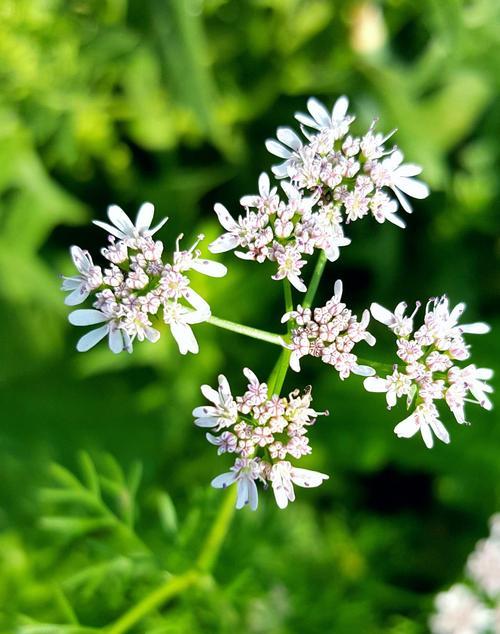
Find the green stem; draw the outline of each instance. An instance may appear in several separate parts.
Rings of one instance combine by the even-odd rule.
[[[228,531],[235,511],[235,506],[237,487],[235,486],[229,489],[196,561],[195,567],[180,575],[171,577],[141,600],[106,630],[106,634],[122,634],[130,629],[151,611],[160,607],[168,601],[193,586],[203,578],[204,574],[209,572],[213,567]]]
[[[164,604],[167,601],[180,594],[200,580],[200,573],[196,570],[189,570],[185,573],[171,578],[145,597],[117,620],[106,630],[106,634],[122,634],[127,631],[137,623],[150,612]]]
[[[289,281],[285,277],[284,282],[284,287],[285,305],[285,309],[287,313],[293,310],[293,299],[291,285]]]
[[[366,365],[376,370],[377,372],[388,375],[393,373],[395,364],[386,364],[374,361],[367,359],[359,358],[358,356],[357,363],[360,365]]]
[[[327,260],[326,256],[324,251],[322,250],[318,258],[311,280],[302,305],[305,308],[310,308],[311,306],[317,291],[321,277],[323,273]]]
[[[205,541],[197,560],[197,568],[203,572],[207,572],[211,570],[216,560],[234,515],[237,491],[237,487],[233,486],[227,491],[225,500],[223,502],[217,515],[207,538]]]
[[[273,344],[281,346],[283,343],[282,338],[280,335],[261,330],[251,327],[242,325],[237,323],[211,316],[207,321],[211,325],[253,338]]]

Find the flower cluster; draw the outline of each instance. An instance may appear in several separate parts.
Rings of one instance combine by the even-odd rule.
[[[370,214],[380,223],[388,220],[404,228],[404,222],[396,216],[398,201],[406,212],[411,213],[411,207],[406,196],[421,199],[427,197],[429,193],[427,186],[413,177],[421,173],[421,167],[413,164],[403,164],[404,156],[397,147],[386,148],[384,144],[397,130],[385,135],[374,131],[377,120],[373,121],[367,132],[361,137],[350,135],[350,127],[356,117],[347,114],[349,102],[344,95],[335,102],[331,114],[318,100],[311,98],[307,101],[308,114],[299,113],[295,114],[307,143],[303,141],[292,128],[277,128],[277,140],[268,140],[266,144],[269,151],[284,161],[272,169],[277,178],[289,178],[300,191],[310,193],[324,202],[330,201],[337,210],[339,221],[352,222]],[[397,201],[391,198],[387,190],[396,195]]]
[[[308,142],[304,143],[291,128],[279,128],[277,134],[279,141],[267,140],[268,151],[286,160],[280,165],[273,168],[274,175],[284,180],[281,185],[286,197],[282,200],[276,187],[272,187],[268,175],[264,172],[259,179],[259,195],[244,196],[239,202],[245,211],[236,221],[224,206],[218,203],[214,208],[220,223],[226,232],[209,246],[213,254],[238,249],[235,253],[240,258],[261,262],[268,260],[276,263],[278,269],[272,279],[280,280],[287,278],[296,289],[305,293],[306,287],[301,277],[301,270],[316,249],[324,252],[328,260],[333,261],[339,257],[339,248],[349,244],[350,240],[344,236],[343,225],[361,218],[370,213],[379,223],[388,220],[404,228],[404,222],[397,216],[398,202],[390,197],[385,190],[391,190],[408,213],[412,210],[405,195],[424,199],[428,194],[427,186],[411,177],[420,173],[421,168],[412,164],[403,165],[403,154],[395,148],[386,149],[383,144],[392,134],[385,137],[375,133],[373,124],[363,137],[353,137],[347,133],[354,117],[347,115],[348,100],[343,96],[335,103],[331,116],[315,98],[308,101],[309,115],[296,114]],[[307,132],[305,127],[312,128],[315,132]]]
[[[218,253],[238,248],[235,254],[242,259],[253,260],[261,263],[267,260],[277,263],[277,271],[272,279],[279,280],[287,278],[298,291],[305,292],[306,287],[301,277],[301,270],[307,263],[303,256],[312,255],[315,249],[322,249],[331,262],[339,258],[339,247],[348,245],[351,241],[344,236],[336,207],[331,204],[318,203],[317,197],[304,197],[290,182],[283,182],[281,186],[286,195],[286,201],[281,200],[276,187],[271,188],[269,177],[266,173],[262,173],[259,179],[259,195],[243,197],[240,201],[246,212],[236,222],[225,207],[218,203],[214,208],[220,223],[226,231],[208,247],[212,253]]]
[[[495,515],[490,519],[491,532],[488,538],[480,541],[468,559],[467,566],[468,577],[472,583],[470,587],[460,583],[454,585],[447,591],[438,594],[435,601],[436,613],[430,618],[430,627],[432,634],[500,634],[500,515]]]
[[[328,476],[319,472],[293,467],[288,458],[298,459],[311,453],[307,435],[308,427],[315,423],[317,416],[328,412],[318,412],[311,408],[312,398],[310,388],[301,394],[296,390],[286,398],[276,395],[268,396],[268,386],[260,381],[250,369],[245,368],[243,372],[248,381],[247,391],[242,396],[233,398],[228,381],[223,375],[219,375],[217,391],[206,384],[200,389],[211,405],[198,407],[193,410],[196,425],[213,430],[206,434],[207,440],[218,448],[218,454],[227,453],[235,454],[236,458],[231,470],[215,478],[212,482],[214,488],[224,488],[237,482],[237,509],[247,505],[253,510],[257,509],[258,501],[257,481],[272,486],[277,505],[282,508],[295,499],[294,484],[303,487],[318,487]]]
[[[466,401],[476,403],[488,410],[493,407],[487,395],[494,390],[485,382],[493,376],[492,370],[485,368],[477,368],[473,363],[461,368],[457,363],[467,360],[470,356],[469,347],[462,336],[467,333],[484,334],[490,330],[486,323],[457,324],[466,304],[460,303],[451,310],[447,296],[428,300],[425,311],[424,323],[414,331],[413,318],[419,307],[419,303],[412,315],[406,316],[406,303],[400,303],[393,313],[377,304],[372,304],[371,311],[373,317],[387,326],[397,337],[397,355],[403,364],[395,365],[392,373],[384,377],[372,377],[365,379],[364,386],[370,392],[385,392],[388,408],[393,407],[399,398],[405,397],[408,409],[414,402],[415,408],[412,414],[398,424],[394,430],[397,436],[406,438],[411,437],[419,431],[427,447],[433,447],[433,432],[442,442],[449,443],[449,434],[440,420],[435,401],[443,400],[460,424],[466,423],[464,407]]]
[[[77,344],[78,351],[86,351],[107,336],[110,348],[115,354],[125,350],[130,352],[135,339],[156,342],[160,336],[160,331],[153,326],[153,321],[168,324],[182,354],[198,352],[198,345],[190,325],[204,321],[210,317],[210,308],[207,302],[190,287],[190,281],[186,274],[190,269],[214,277],[225,276],[226,269],[222,264],[201,258],[197,245],[202,236],[189,250],[181,250],[179,245],[182,235],[178,237],[172,263],[164,263],[162,257],[164,247],[161,241],[153,239],[153,235],[163,226],[167,219],[150,229],[155,208],[149,203],[144,203],[139,210],[135,225],[118,206],[108,207],[108,218],[112,224],[97,221],[93,222],[109,233],[109,245],[100,251],[107,262],[104,268],[95,265],[89,253],[76,246],[71,247],[71,255],[78,272],[76,276],[63,278],[62,290],[70,292],[65,301],[70,307],[80,304],[92,294],[93,308],[76,310],[69,314],[69,322],[76,326],[102,325],[81,337]]]
[[[364,311],[360,322],[352,312],[341,300],[343,288],[341,280],[337,280],[334,286],[334,295],[324,306],[312,310],[298,305],[297,309],[285,314],[282,319],[282,323],[293,319],[293,325],[290,333],[291,343],[287,346],[291,349],[290,366],[295,372],[300,372],[300,358],[309,355],[320,358],[326,363],[334,367],[342,380],[346,378],[352,373],[364,376],[369,376],[375,373],[372,368],[358,364],[357,356],[352,352],[355,344],[363,340],[373,347],[375,339],[366,329],[370,320],[370,314],[368,310]]]

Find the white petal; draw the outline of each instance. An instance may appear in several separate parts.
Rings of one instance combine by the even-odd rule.
[[[311,115],[315,121],[323,127],[329,127],[331,123],[331,118],[329,113],[323,104],[314,98],[309,98],[307,102],[307,107]]]
[[[238,480],[237,487],[237,494],[236,509],[242,509],[245,505],[249,503],[249,499],[248,478],[242,478]]]
[[[109,345],[110,349],[113,353],[117,354],[123,351],[124,347],[122,332],[119,328],[111,327],[109,334]]]
[[[431,429],[428,424],[423,424],[420,426],[420,430],[422,438],[425,444],[429,449],[433,447],[434,443],[434,441]]]
[[[423,199],[429,196],[429,189],[427,185],[421,181],[404,177],[398,177],[395,182],[396,187],[412,198]]]
[[[259,204],[261,199],[260,196],[254,195],[246,195],[240,198],[240,204],[244,207],[257,207]]]
[[[397,395],[395,390],[389,390],[387,393],[386,398],[387,406],[391,408],[395,406],[397,402]]]
[[[88,290],[84,290],[84,285],[80,282],[80,286],[67,296],[64,301],[65,305],[70,306],[75,306],[80,304],[87,299],[90,293]]]
[[[62,291],[70,291],[74,290],[78,288],[82,285],[82,281],[81,276],[69,277],[63,276],[62,281],[61,287],[60,287]]]
[[[352,373],[357,375],[359,376],[363,376],[367,377],[374,376],[376,373],[374,369],[368,366],[364,365],[355,365],[352,369]]]
[[[476,377],[479,379],[484,380],[488,380],[492,379],[494,375],[494,371],[492,369],[488,368],[477,368],[476,371]]]
[[[100,341],[108,334],[109,330],[109,325],[107,324],[91,331],[80,338],[77,344],[77,350],[80,352],[84,352],[90,349]]]
[[[89,261],[89,256],[79,247],[74,245],[70,247],[70,253],[73,261],[76,267],[80,273],[86,273],[91,265],[91,261]]]
[[[248,261],[255,261],[255,256],[251,253],[249,252],[235,251],[235,255],[240,259]]]
[[[200,389],[204,397],[216,405],[218,405],[220,401],[219,392],[207,384],[203,384]]]
[[[239,240],[237,236],[231,233],[225,233],[218,238],[209,245],[208,248],[210,252],[216,254],[226,252],[231,250],[235,248],[239,245]]]
[[[196,292],[190,288],[186,288],[183,293],[184,298],[193,306],[193,308],[202,313],[206,313],[210,314],[210,307],[208,303]],[[196,322],[189,322],[192,323],[198,323]]]
[[[317,487],[321,485],[323,481],[329,478],[329,476],[325,474],[319,472],[306,469],[298,468],[292,468],[291,473],[291,478],[293,483],[299,486],[307,488]]]
[[[192,324],[201,323],[209,319],[211,314],[209,310],[198,310],[194,311],[186,311],[183,317],[183,322],[187,324]]]
[[[399,437],[409,438],[416,434],[419,428],[416,418],[414,414],[413,414],[408,417],[396,425],[394,429],[395,434]]]
[[[124,232],[120,230],[105,222],[100,221],[96,220],[92,220],[93,224],[103,229],[112,235],[120,239],[124,239],[128,236]]]
[[[370,311],[373,318],[378,321],[390,327],[394,322],[394,315],[387,309],[377,303],[372,303],[370,306]]]
[[[94,325],[95,324],[105,322],[110,319],[100,311],[93,309],[78,309],[78,310],[71,312],[68,317],[69,322],[73,325],[80,326]]]
[[[281,163],[283,164],[276,165],[272,167],[272,171],[276,178],[280,179],[289,177],[288,176],[288,165],[285,163]]]
[[[224,399],[230,399],[233,397],[232,396],[229,384],[226,377],[222,374],[218,376],[219,389]]]
[[[137,214],[135,226],[141,235],[150,228],[154,215],[154,205],[148,202],[144,202],[141,206]]]
[[[195,419],[194,424],[202,428],[212,428],[218,425],[218,417],[202,417]]]
[[[364,387],[367,391],[377,393],[382,393],[387,391],[386,386],[386,381],[380,377],[367,377],[363,382]]]
[[[225,488],[229,486],[235,482],[236,478],[236,474],[233,472],[227,472],[218,476],[211,481],[211,486],[215,488]]]
[[[148,340],[149,341],[153,343],[157,342],[159,340],[160,336],[160,332],[156,329],[152,327],[148,326],[145,329],[145,335]]]
[[[260,383],[258,378],[252,370],[248,368],[244,368],[243,371],[244,376],[246,377],[250,384],[251,383],[258,384]]]
[[[214,210],[218,218],[221,225],[227,231],[232,231],[238,228],[238,225],[229,212],[225,206],[217,202],[214,206]]]
[[[193,417],[198,418],[210,416],[211,417],[217,416],[218,412],[217,408],[212,406],[199,406],[194,408],[192,412]],[[208,386],[203,386],[215,392],[216,398],[218,398],[217,392]],[[211,398],[207,400],[212,400]]]
[[[307,288],[303,281],[296,275],[292,274],[290,274],[289,276],[288,274],[288,279],[293,286],[299,291],[302,292],[306,292]]]
[[[389,213],[385,215],[385,219],[399,227],[403,229],[406,228],[406,223],[396,215],[392,213]]]
[[[272,154],[281,158],[286,159],[290,158],[291,154],[292,154],[291,150],[287,148],[273,139],[268,139],[265,143],[267,150]]]
[[[412,213],[412,208],[408,200],[402,192],[397,187],[393,187],[392,189],[396,196],[402,208],[408,213]]]
[[[437,438],[448,445],[450,441],[450,437],[448,432],[441,421],[436,418],[432,418],[434,419],[428,421]]]
[[[280,479],[279,481],[274,481],[272,484],[274,494],[277,505],[280,509],[286,508],[289,500],[287,492],[282,483]]]
[[[285,127],[278,127],[276,135],[279,141],[285,145],[293,149],[294,151],[298,151],[302,146],[302,141],[298,136],[291,128]]]
[[[291,369],[298,373],[299,372],[301,371],[300,362],[298,354],[294,351],[293,351],[290,356],[289,364]]]
[[[320,127],[316,122],[316,121],[309,116],[305,114],[297,112],[294,116],[302,125],[313,128],[318,129],[320,129]]]
[[[153,236],[156,233],[165,225],[168,220],[168,217],[165,217],[156,225],[150,229],[145,232],[145,234],[149,236]]]
[[[186,354],[189,352],[196,354],[199,350],[197,342],[191,329],[188,325],[176,322],[170,324],[171,332],[177,343],[181,354]]]
[[[333,107],[332,112],[332,120],[340,120],[344,119],[347,113],[349,102],[348,98],[346,96],[342,96],[337,99]]]
[[[266,197],[270,195],[270,180],[268,174],[264,172],[262,172],[259,177],[258,182],[259,192],[261,197]]]
[[[225,276],[227,272],[227,267],[220,263],[215,261],[205,259],[195,258],[191,264],[191,269],[195,270],[201,273],[212,277],[219,278]]]
[[[475,322],[477,323],[460,325],[459,326],[460,331],[464,333],[475,334],[487,334],[491,329],[490,325],[483,322]]]
[[[336,301],[340,301],[343,291],[343,284],[341,280],[339,279],[338,281],[337,279],[334,285],[334,296],[336,300]]]
[[[111,205],[108,207],[107,214],[109,219],[114,226],[115,226],[125,234],[129,236],[133,236],[135,232],[135,228],[133,223],[127,215],[119,206],[115,205]]]
[[[409,164],[404,164],[400,166],[400,167],[396,169],[395,173],[399,178],[399,176],[404,177],[413,177],[419,175],[422,171],[422,167],[416,164],[408,163]]]
[[[255,482],[256,481],[252,480],[248,482],[248,501],[250,509],[253,511],[257,510],[258,504],[258,490]]]

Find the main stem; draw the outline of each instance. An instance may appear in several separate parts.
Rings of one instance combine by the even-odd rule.
[[[181,594],[189,588],[197,584],[203,577],[211,571],[216,561],[234,515],[237,489],[233,487],[226,492],[226,496],[217,514],[211,529],[203,545],[193,568],[180,575],[172,577],[150,593],[124,614],[106,630],[106,634],[123,634],[135,625],[150,612],[162,606],[169,600]],[[283,345],[283,340],[281,336],[238,324],[211,316],[208,321],[213,325],[274,344]],[[269,395],[280,394],[289,366],[290,349],[284,348],[268,380]],[[321,251],[302,306],[311,307],[326,263],[326,258]],[[286,312],[293,310],[293,299],[290,283],[286,279],[284,287]]]

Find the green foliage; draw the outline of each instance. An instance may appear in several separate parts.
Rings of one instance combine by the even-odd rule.
[[[199,386],[223,371],[238,390],[243,365],[266,377],[276,362],[271,348],[201,324],[197,329],[202,354],[181,359],[167,335],[158,344],[139,346],[133,356],[114,357],[103,347],[80,357],[73,349],[77,335],[67,327],[57,274],[71,270],[66,247],[74,243],[88,249],[98,243],[89,218],[103,216],[106,204],[116,202],[132,213],[147,198],[171,219],[162,234],[170,246],[180,231],[216,237],[218,228],[210,208],[217,199],[235,210],[239,196],[254,191],[257,175],[273,163],[263,144],[278,125],[288,125],[311,93],[331,103],[338,94],[348,93],[364,124],[380,113],[381,129],[399,128],[396,138],[410,161],[421,162],[434,193],[410,216],[407,230],[363,223],[347,229],[353,243],[334,266],[327,267],[321,292],[325,299],[334,280],[342,276],[349,303],[360,309],[375,299],[385,305],[448,292],[453,301],[466,300],[470,322],[479,316],[497,327],[472,348],[477,366],[494,366],[500,355],[499,319],[494,314],[500,283],[498,273],[499,73],[498,4],[487,0],[390,0],[382,4],[324,0],[0,0],[0,356],[0,613],[1,634],[85,634],[100,631],[161,585],[193,568],[221,500],[220,492],[209,490],[209,480],[228,466],[193,428],[190,411],[200,403]],[[379,396],[363,393],[356,377],[342,383],[311,361],[299,377],[288,377],[286,387],[314,385],[314,404],[332,414],[314,428],[309,466],[333,476],[322,490],[307,491],[285,512],[278,512],[267,492],[258,513],[238,513],[212,571],[164,606],[153,610],[131,632],[154,634],[213,632],[419,634],[425,631],[433,593],[460,576],[464,560],[500,503],[499,427],[497,413],[474,412],[470,429],[449,423],[452,445],[428,451],[416,441],[396,440],[391,432],[400,412],[387,412]],[[201,276],[194,282],[217,316],[277,332],[282,308],[281,290],[260,267],[228,257],[229,275],[214,285]]]

